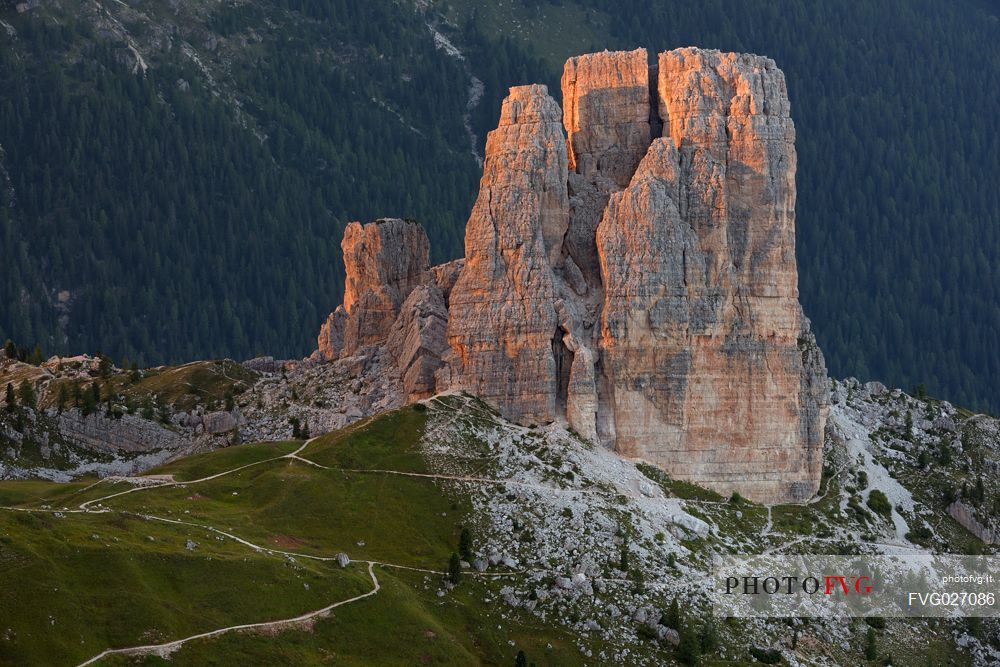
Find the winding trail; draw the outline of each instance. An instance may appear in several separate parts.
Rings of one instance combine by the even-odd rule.
[[[329,605],[320,609],[292,618],[272,621],[238,625],[222,628],[161,644],[114,649],[108,649],[80,664],[79,667],[93,664],[106,657],[113,655],[127,655],[131,656],[154,655],[166,659],[185,644],[195,640],[216,637],[230,632],[272,630],[298,626],[317,618],[325,617],[333,609],[373,596],[379,592],[381,586],[374,572],[375,561],[368,561],[368,571],[373,587],[370,591]]]
[[[154,479],[157,483],[134,487],[130,489],[84,502],[79,506],[80,510],[87,512],[103,512],[109,510],[93,510],[89,506],[117,497],[145,490],[191,485],[214,480],[251,467],[284,459],[293,459],[311,463],[297,456],[301,452],[311,443],[320,436],[308,439],[295,451],[284,455],[261,460],[197,479],[182,481],[155,480],[155,478],[145,478]]]
[[[544,492],[575,494],[590,494],[614,496],[624,494],[613,494],[599,488],[586,488],[582,489],[557,487],[541,484],[536,484],[511,480],[466,476],[411,472],[379,469],[330,468],[313,463],[319,467],[327,469],[350,473],[380,474],[460,482],[466,482],[507,486],[508,485],[531,489]]]
[[[588,494],[612,496],[622,495],[624,490],[616,493],[603,488],[569,488],[533,483],[483,477],[410,472],[384,469],[356,469],[325,466],[301,455],[320,435],[307,440],[293,452],[264,459],[192,480],[178,481],[171,476],[154,476],[127,478],[104,478],[68,496],[77,495],[106,482],[124,482],[140,485],[81,503],[77,509],[58,510],[46,508],[0,507],[9,511],[67,513],[102,513],[117,512],[147,520],[197,528],[217,534],[262,554],[335,563],[341,554],[326,556],[274,549],[254,543],[237,535],[206,524],[104,507],[103,502],[126,495],[153,489],[184,487],[214,480],[263,464],[284,460],[295,461],[320,469],[347,473],[393,475],[406,477],[526,488],[545,493]],[[137,656],[155,655],[165,659],[189,642],[235,632],[278,630],[300,627],[314,619],[326,617],[333,609],[377,595],[381,587],[374,568],[379,567],[443,576],[446,572],[373,560],[361,559],[354,562],[366,564],[372,587],[368,592],[335,602],[320,609],[291,618],[230,626],[163,643],[104,650],[78,666],[85,667],[113,655]],[[488,579],[529,574],[528,570],[486,573],[468,570],[467,575]],[[699,501],[667,497],[682,503],[726,505],[725,501]],[[772,511],[768,506],[767,523],[763,534],[768,537],[773,531]],[[459,418],[464,411],[457,410],[441,401],[436,401],[437,406],[455,412],[452,421]],[[608,583],[635,584],[631,579],[598,578]],[[466,411],[471,409],[491,420],[495,417],[466,402]],[[674,582],[645,582],[650,587],[670,587]],[[805,538],[781,546],[786,548]]]
[[[178,525],[194,527],[213,532],[235,541],[256,551],[262,553],[314,560],[324,562],[337,561],[337,556],[324,556],[281,550],[263,546],[253,543],[232,533],[218,529],[209,525],[139,513],[122,512],[145,519]],[[357,562],[365,562],[385,567],[435,574],[446,574],[441,571],[405,566],[373,560],[361,560]]]
[[[113,512],[134,516],[147,520],[192,527],[215,533],[263,554],[328,562],[338,561],[338,556],[325,556],[288,551],[266,547],[210,525],[147,514],[114,509],[101,506],[104,501],[141,491],[183,486],[211,481],[257,465],[288,459],[327,470],[341,470],[319,464],[299,455],[320,435],[306,441],[296,450],[284,455],[264,459],[193,480],[177,481],[170,477],[104,478],[78,491],[74,496],[105,482],[125,481],[142,485],[80,503],[78,509],[64,509],[9,507],[0,507],[5,510],[27,512],[99,514]],[[154,655],[165,659],[189,642],[210,638],[233,632],[279,630],[299,626],[317,618],[323,618],[336,608],[376,595],[381,587],[374,570],[376,566],[400,570],[444,576],[444,571],[409,566],[374,560],[361,559],[354,562],[367,564],[373,587],[367,592],[292,618],[229,626],[162,643],[104,650],[77,666],[85,667],[113,655],[139,656]],[[487,579],[524,575],[524,571],[494,572],[470,572],[466,574]],[[463,478],[391,471],[349,471],[345,472],[379,472],[426,477],[460,480]],[[468,478],[467,481],[504,483],[500,480]]]

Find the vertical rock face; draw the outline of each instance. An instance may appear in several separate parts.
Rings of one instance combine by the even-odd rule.
[[[382,345],[399,370],[404,392],[410,401],[437,393],[435,373],[444,365],[442,358],[448,350],[446,338],[447,314],[446,300],[464,263],[460,260],[436,267],[429,267],[429,242],[423,229],[415,222],[396,219],[381,219],[369,224],[352,223],[346,228],[342,246],[347,276],[343,304],[331,313],[322,327],[318,339],[318,349],[313,358],[328,361],[379,350],[374,345]]]
[[[529,425],[565,419],[577,432],[626,456],[648,460],[678,478],[767,502],[798,501],[813,495],[819,486],[828,387],[824,362],[798,302],[795,257],[795,167],[794,131],[783,74],[769,58],[687,48],[660,54],[652,75],[645,50],[593,54],[570,59],[563,74],[564,114],[542,85],[514,87],[504,102],[499,127],[488,136],[482,184],[466,228],[466,259],[429,269],[426,236],[414,225],[396,220],[349,227],[343,244],[348,275],[343,311],[332,313],[320,336],[320,357],[331,358],[382,340],[397,363],[411,401],[451,387],[481,396],[509,418]]]
[[[321,327],[317,342],[319,357],[325,361],[332,361],[339,358],[343,347],[343,339],[344,329],[347,317],[344,307],[340,305],[331,313]]]
[[[599,285],[599,266],[595,242],[595,231],[610,194],[626,186],[650,143],[650,98],[648,57],[645,48],[628,52],[607,52],[583,55],[567,60],[562,78],[563,117],[567,138],[571,224],[566,239],[566,251],[590,285]]]
[[[817,491],[820,476],[826,384],[823,363],[798,304],[794,243],[794,134],[783,76],[769,58],[684,49],[659,56],[657,92],[665,137],[655,140],[626,190],[612,195],[596,236],[606,288],[600,337],[611,387],[616,449],[626,455],[649,460],[678,477],[764,501],[802,500]]]
[[[404,389],[410,402],[436,394],[436,373],[443,365],[442,358],[448,350],[446,335],[447,331],[448,314],[442,289],[434,285],[421,285],[414,289],[403,304],[387,341],[387,348],[401,371]]]
[[[364,346],[384,341],[399,312],[399,308],[415,287],[429,280],[429,243],[423,228],[415,222],[396,219],[383,219],[364,225],[355,222],[347,226],[342,244],[346,274],[343,308],[347,315],[344,327],[342,355],[352,355]]]
[[[558,417],[557,359],[552,350],[563,345],[554,304],[558,295],[552,268],[561,261],[562,241],[568,227],[567,157],[560,110],[543,85],[513,87],[503,104],[499,127],[488,135],[481,188],[466,228],[466,263],[449,297],[448,339],[454,353],[451,371],[454,385],[476,394],[498,406],[504,414],[528,423],[548,422]]]
[[[659,57],[657,94],[664,135],[673,139],[685,168],[682,197],[687,200],[686,218],[713,253],[712,272],[729,262],[735,267],[738,280],[752,300],[780,297],[782,312],[771,311],[768,317],[778,325],[788,325],[798,317],[797,269],[794,256],[795,186],[796,153],[794,147],[795,133],[783,74],[770,58],[688,48],[662,53]]]

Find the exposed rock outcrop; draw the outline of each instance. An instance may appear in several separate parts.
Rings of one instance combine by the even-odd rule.
[[[216,411],[205,414],[201,418],[201,423],[205,432],[212,435],[232,432],[239,426],[239,417],[238,413],[226,411]]]
[[[99,413],[84,416],[77,410],[67,410],[57,415],[59,430],[67,440],[83,448],[98,452],[117,453],[121,452],[134,454],[154,450],[165,450],[180,451],[189,446],[189,441],[181,435],[154,422],[140,418],[134,415],[125,415],[119,419],[111,419]]]
[[[313,357],[327,362],[355,355],[372,345],[384,345],[400,372],[407,397],[413,401],[436,392],[435,372],[443,365],[442,358],[448,348],[446,341],[447,306],[446,299],[460,274],[464,261],[458,260],[433,268],[429,267],[429,243],[424,229],[412,221],[390,218],[363,225],[355,222],[347,226],[342,244],[346,274],[344,300],[328,317],[318,336],[318,349]]]
[[[449,300],[448,340],[455,353],[452,371],[454,385],[477,395],[498,406],[505,415],[513,415],[527,423],[547,423],[558,417],[557,401],[560,354],[552,352],[563,346],[555,305],[557,297],[553,268],[561,260],[562,242],[568,226],[567,161],[560,109],[543,85],[515,87],[504,101],[498,128],[489,134],[480,191],[466,228],[466,262]]]
[[[458,279],[465,264],[464,257],[431,268],[435,285],[441,290],[446,303],[450,296],[452,290]]]
[[[956,500],[949,505],[947,509],[948,514],[967,530],[983,542],[989,545],[997,543],[1000,538],[995,530],[989,527],[982,525],[976,518],[974,511],[967,505],[960,500]]]
[[[448,350],[447,335],[448,314],[443,291],[435,285],[422,285],[413,290],[402,306],[400,314],[393,326],[387,342],[387,348],[401,371],[404,389],[409,401],[421,399],[436,393],[435,373],[443,366],[442,358]]]
[[[423,228],[415,222],[398,219],[383,219],[364,225],[355,222],[347,226],[342,244],[346,274],[343,307],[346,317],[344,325],[342,356],[354,354],[363,346],[384,342],[399,312],[400,307],[412,290],[429,279],[429,242]]]
[[[566,251],[591,285],[599,285],[599,264],[595,242],[595,233],[610,193],[627,186],[650,143],[650,94],[648,57],[645,48],[628,52],[607,52],[583,55],[567,60],[562,78],[563,117],[567,138],[569,175],[568,180],[571,209],[571,226],[566,238]]]
[[[467,390],[497,407],[505,417],[530,425],[564,419],[575,431],[626,456],[650,461],[676,477],[766,502],[804,500],[819,488],[828,387],[823,359],[798,302],[795,256],[795,167],[794,131],[783,74],[768,58],[688,48],[659,54],[656,68],[650,68],[646,51],[588,54],[568,61],[562,77],[564,113],[541,85],[514,87],[504,102],[498,128],[489,134],[480,191],[466,227],[466,260],[428,269],[426,238],[395,221],[349,227],[344,246],[348,277],[342,320],[332,313],[320,337],[320,356],[336,357],[340,322],[344,332],[340,355],[387,338],[411,400],[448,388]]]
[[[317,340],[319,356],[326,361],[332,361],[339,358],[343,348],[344,330],[347,319],[347,312],[341,304],[332,312],[322,326]]]

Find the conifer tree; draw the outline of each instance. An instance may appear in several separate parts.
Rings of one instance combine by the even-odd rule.
[[[700,647],[698,638],[689,624],[684,624],[685,626],[679,629],[680,640],[676,650],[677,659],[684,665],[696,665],[700,657]]]
[[[463,527],[460,534],[459,543],[459,553],[464,561],[471,562],[473,558],[472,547],[472,537],[471,532],[467,527]]]
[[[57,409],[59,413],[63,412],[69,399],[68,392],[65,383],[60,383],[58,388],[57,397]]]
[[[717,650],[719,641],[718,636],[718,632],[713,615],[709,609],[703,620],[699,635],[700,652],[704,655],[712,654]]]
[[[675,596],[667,610],[663,615],[661,619],[661,623],[666,626],[679,631],[681,628],[681,613],[677,596]]]
[[[450,558],[448,566],[448,578],[453,584],[457,585],[460,581],[462,573],[461,559],[458,554],[453,552]]]
[[[18,398],[23,408],[36,409],[36,396],[32,384],[26,379],[22,379],[18,389]]]
[[[867,632],[864,654],[866,659],[870,661],[877,659],[878,655],[876,632],[873,627],[868,627]]]

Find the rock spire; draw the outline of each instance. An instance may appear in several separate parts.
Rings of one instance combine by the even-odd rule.
[[[343,244],[348,275],[343,307],[331,314],[320,336],[320,356],[329,359],[353,354],[367,345],[384,345],[397,361],[411,400],[451,388],[477,394],[510,419],[529,425],[564,420],[580,434],[627,457],[648,460],[675,477],[765,502],[804,501],[819,485],[828,388],[824,363],[798,301],[795,247],[795,134],[783,75],[772,60],[758,56],[687,48],[659,54],[652,68],[645,50],[589,54],[569,59],[563,72],[563,110],[541,85],[514,87],[504,102],[498,128],[489,134],[480,191],[466,227],[465,261],[429,268],[426,235],[401,220],[349,227]]]

